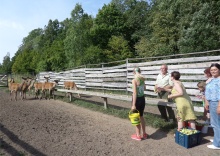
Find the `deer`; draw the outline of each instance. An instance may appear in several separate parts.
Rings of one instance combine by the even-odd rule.
[[[33,79],[28,77],[25,79],[27,80],[25,84],[24,82],[24,84],[21,88],[21,93],[22,99],[26,99],[26,93],[31,84],[31,83]]]
[[[9,88],[11,100],[12,102],[12,95],[14,92],[14,98],[16,102],[17,100],[17,93],[18,91],[22,91],[23,86],[25,86],[27,82],[27,78],[22,77],[22,81],[23,80],[21,84],[19,83],[15,83],[14,79],[12,77],[11,80],[9,82]],[[23,100],[23,97],[21,92],[21,100]]]
[[[32,88],[33,88],[36,81],[36,79],[32,79],[31,84],[30,82],[30,86],[29,84],[27,91],[28,89],[29,96],[30,96]]]
[[[72,89],[78,90],[77,86],[76,86],[75,82],[71,81],[64,81],[64,89],[74,90]],[[81,97],[79,93],[78,94],[79,99]]]
[[[59,81],[60,80],[54,80],[54,82],[48,82],[48,79],[50,79],[50,77],[45,77],[44,75],[44,77],[46,80],[47,81],[42,84],[42,96],[43,94],[46,99],[46,92],[48,89],[49,95],[49,101],[50,99],[51,93],[53,96],[53,100],[54,98],[54,94],[55,88],[57,85]]]
[[[40,92],[41,90],[42,92],[42,87],[44,83],[40,82],[35,82],[34,85],[35,99],[38,98],[41,99],[42,97],[42,96],[39,98],[38,96]]]

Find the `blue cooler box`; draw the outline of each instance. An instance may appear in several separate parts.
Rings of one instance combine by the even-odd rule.
[[[201,132],[199,131],[196,133],[191,135],[187,135],[182,133],[178,131],[176,131],[175,136],[175,142],[180,145],[186,148],[190,148],[200,144],[201,140]]]

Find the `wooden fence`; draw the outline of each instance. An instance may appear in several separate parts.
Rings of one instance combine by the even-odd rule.
[[[2,74],[0,74],[0,87],[4,86],[5,87],[9,86],[8,85],[8,75]]]
[[[206,79],[204,75],[204,69],[208,67],[213,63],[220,63],[220,56],[206,56],[202,57],[198,56],[192,57],[186,57],[185,55],[178,58],[170,59],[163,59],[152,61],[142,61],[145,59],[127,59],[118,63],[122,65],[112,66],[105,67],[105,64],[98,68],[90,68],[86,67],[59,72],[42,72],[37,75],[37,80],[41,82],[45,81],[44,76],[49,76],[51,77],[50,81],[53,81],[55,79],[61,79],[58,86],[63,87],[64,81],[74,81],[80,89],[92,89],[99,90],[104,92],[108,90],[109,91],[123,91],[126,93],[132,92],[131,83],[133,76],[133,69],[136,67],[140,67],[142,75],[146,78],[145,84],[147,90],[145,92],[146,96],[152,97],[156,97],[157,95],[154,91],[154,87],[157,76],[160,72],[160,68],[162,64],[168,64],[168,72],[170,73],[173,71],[179,71],[181,74],[181,78],[180,78],[184,85],[193,102],[200,102],[201,100],[195,97],[199,92],[197,88],[197,83],[200,81],[205,81]]]

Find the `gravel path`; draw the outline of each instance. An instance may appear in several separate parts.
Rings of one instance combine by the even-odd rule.
[[[10,101],[8,93],[1,91],[0,92],[0,155],[9,156],[7,155],[17,156],[21,155],[30,156],[69,156],[82,155],[97,156],[101,155],[118,156],[142,156],[149,155],[161,156],[159,155],[168,156],[168,155],[175,156],[181,155],[188,156],[188,155],[195,156],[220,156],[220,151],[210,150],[205,146],[209,144],[210,135],[203,136],[202,144],[198,146],[188,149],[185,148],[176,144],[172,135],[147,126],[146,129],[150,136],[149,139],[141,141],[135,141],[129,138],[134,131],[134,127],[131,125],[129,120],[123,119],[93,111],[57,100],[36,100],[31,97],[27,96],[27,100]],[[121,103],[119,100],[117,103]]]

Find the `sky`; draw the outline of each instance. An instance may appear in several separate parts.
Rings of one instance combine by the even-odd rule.
[[[0,63],[2,64],[4,57],[9,53],[11,59],[17,51],[19,47],[22,43],[23,38],[28,36],[29,32],[35,29],[40,28],[44,28],[45,25],[47,25],[49,20],[53,20],[58,19],[58,21],[62,21],[67,18],[71,18],[71,12],[74,8],[77,3],[81,4],[83,9],[86,13],[95,17],[98,12],[98,10],[102,8],[104,4],[107,4],[111,2],[111,0],[0,0],[1,4],[0,5]]]

